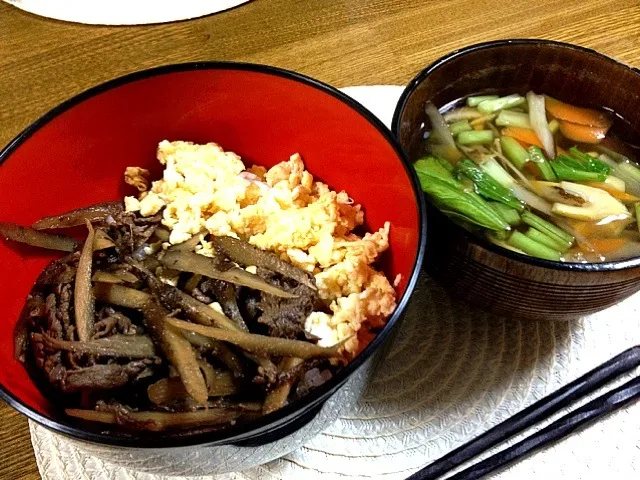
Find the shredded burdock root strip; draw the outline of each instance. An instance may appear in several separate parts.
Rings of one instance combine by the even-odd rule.
[[[329,347],[323,347],[304,341],[280,338],[235,331],[228,331],[217,328],[204,326],[171,318],[166,318],[167,323],[182,330],[191,331],[214,339],[231,343],[251,352],[260,354],[296,357],[305,359],[312,358],[333,358],[340,357],[340,351],[342,343]]]
[[[90,222],[87,219],[86,223],[88,231],[88,235],[82,250],[78,265],[75,283],[74,300],[77,333],[79,341],[87,341],[91,339],[93,332],[93,327],[95,319],[95,303],[92,288],[92,283],[91,279],[92,275],[93,249],[95,232]]]
[[[174,328],[166,324],[165,319],[168,313],[165,309],[157,305],[150,294],[116,284],[108,284],[102,283],[95,286],[94,291],[98,300],[120,306],[141,310],[144,315],[146,325],[155,341],[159,344],[172,365],[176,368],[189,394],[199,403],[204,404],[208,397],[205,381],[197,363],[196,354],[187,338]]]
[[[215,326],[226,330],[239,331],[243,329],[222,313],[199,301],[177,288],[162,282],[147,270],[135,264],[131,265],[145,278],[150,288],[163,306],[170,310],[183,310],[188,318],[197,323],[207,326]]]
[[[122,307],[144,311],[147,305],[154,300],[151,294],[117,284],[105,283],[97,283],[94,287],[94,293],[98,301]],[[200,336],[187,336],[191,343],[202,348],[208,348],[228,367],[232,370],[236,376],[243,377],[243,368],[242,363],[238,356],[225,345],[215,340]],[[214,313],[219,313],[209,307],[203,307]]]
[[[176,368],[189,395],[200,404],[205,404],[208,398],[206,382],[198,364],[196,353],[188,340],[178,329],[166,321],[168,312],[154,302],[149,302],[143,310],[145,322],[150,334],[159,344],[172,365]]]
[[[95,228],[94,248],[94,252],[104,250],[109,248],[113,248],[116,246],[112,239],[107,235],[105,231],[100,228]]]
[[[129,358],[133,359],[150,358],[156,357],[157,353],[153,342],[148,336],[142,335],[124,335],[118,334],[94,340],[84,341],[67,341],[54,338],[46,334],[41,334],[35,333],[31,336],[37,341],[41,341],[47,347],[53,350],[62,350],[80,354],[86,354],[100,356]]]
[[[151,402],[158,405],[169,404],[176,401],[184,399],[189,395],[179,377],[174,377],[161,379],[147,388],[148,396]],[[230,373],[224,372],[217,372],[216,377],[207,382],[208,393],[209,397],[220,397],[237,394],[238,390],[233,381],[233,377]]]
[[[30,228],[10,223],[0,222],[0,236],[8,240],[26,244],[31,246],[54,250],[69,252],[74,252],[78,246],[78,241],[72,238],[61,235],[56,235],[43,232]]]
[[[101,283],[120,284],[125,283],[124,279],[112,273],[103,271],[97,271],[93,274],[92,281],[95,282]]]
[[[236,420],[242,414],[238,410],[219,408],[212,408],[190,412],[177,412],[173,413],[149,411],[127,412],[125,418],[130,420],[133,425],[138,424],[151,431],[160,431],[172,428],[187,428],[228,424]],[[115,412],[77,409],[66,409],[65,413],[70,416],[84,420],[110,424],[127,424],[127,420],[119,421],[118,416]]]
[[[229,284],[229,283],[216,280],[210,280],[211,289],[219,303],[221,304],[223,310],[241,331],[250,332],[244,320],[237,304],[236,291],[233,285]],[[196,277],[195,274],[192,278]]]
[[[289,298],[295,298],[295,295],[285,291],[266,282],[258,276],[238,267],[232,266],[225,270],[221,269],[219,263],[216,259],[204,256],[193,252],[168,250],[160,260],[164,265],[172,269],[202,275],[211,278],[221,280],[262,291],[278,297]]]
[[[189,332],[183,331],[182,333],[193,346],[209,351],[223,363],[233,374],[237,378],[242,378],[244,375],[244,365],[238,354],[225,344],[216,340],[200,335],[194,332]]]
[[[142,310],[148,302],[152,301],[153,297],[148,293],[121,285],[109,283],[96,283],[92,290],[97,301],[131,309]]]
[[[116,271],[111,274],[127,283],[137,283],[140,279],[132,273],[127,271]]]
[[[104,220],[110,216],[114,216],[120,213],[124,210],[123,204],[120,200],[113,202],[106,202],[100,203],[68,212],[58,215],[43,218],[33,224],[33,228],[38,230],[49,229],[60,229],[83,225],[88,221],[91,223]]]
[[[257,354],[250,353],[245,351],[244,356],[248,359],[258,364],[262,372],[267,378],[271,379],[275,379],[277,372],[277,366],[266,356],[261,356]]]
[[[187,293],[192,294],[193,290],[197,288],[199,284],[202,280],[202,276],[197,274],[193,274],[185,284],[184,289]]]
[[[174,287],[165,284],[148,274],[147,279],[154,293],[165,307],[171,310],[177,309],[182,310],[189,319],[199,324],[206,326],[214,326],[229,331],[243,332],[242,328],[236,324],[223,314]],[[245,352],[245,356],[259,365],[268,377],[274,377],[277,372],[276,367],[270,359]]]
[[[230,236],[213,236],[212,241],[216,249],[221,251],[231,260],[245,266],[259,266],[279,273],[309,287],[315,291],[317,288],[311,275],[289,263],[284,261],[274,254],[270,252],[262,250],[248,243]]]
[[[209,326],[214,325],[229,330],[238,330],[239,328],[233,321],[220,312],[199,301],[177,288],[162,282],[147,270],[134,264],[133,267],[146,281],[153,293],[164,307],[170,310],[174,310],[179,309],[184,311],[188,318],[200,324]]]
[[[248,329],[244,330],[237,324],[223,314],[183,292],[177,288],[160,282],[157,278],[148,271],[135,265],[133,265],[147,281],[154,294],[159,300],[164,307],[170,310],[182,310],[189,319],[199,324],[207,326],[214,326],[231,331],[243,331],[248,332]],[[269,378],[274,378],[277,372],[277,368],[269,358],[262,357],[245,352],[244,356],[258,364],[262,369],[263,373]]]

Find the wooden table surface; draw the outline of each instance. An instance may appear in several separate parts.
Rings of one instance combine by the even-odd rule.
[[[632,65],[640,66],[640,6],[636,0],[609,1],[599,0],[478,1],[440,0],[255,0],[231,11],[191,21],[140,27],[104,27],[79,25],[50,20],[27,14],[0,1],[0,146],[7,143],[24,128],[45,112],[67,98],[103,81],[134,71],[164,64],[202,60],[230,60],[270,64],[301,72],[336,86],[371,84],[404,84],[421,69],[440,56],[462,46],[492,39],[525,37],[555,39],[590,47]],[[0,401],[0,479],[30,479],[39,477],[30,441],[27,420]]]

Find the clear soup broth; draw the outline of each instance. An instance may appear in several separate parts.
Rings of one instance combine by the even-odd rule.
[[[426,155],[414,164],[423,189],[438,208],[459,224],[499,246],[521,254],[554,261],[587,263],[619,260],[640,256],[640,170],[631,147],[617,138],[611,130],[615,113],[607,111],[570,105],[548,96],[530,92],[525,95],[474,95],[439,107],[427,102],[425,109],[431,125],[424,132]]]

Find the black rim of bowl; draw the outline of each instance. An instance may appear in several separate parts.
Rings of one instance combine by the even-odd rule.
[[[35,132],[54,118],[83,101],[110,89],[150,77],[179,72],[203,70],[225,70],[248,71],[278,76],[301,83],[329,94],[357,112],[371,124],[394,149],[412,184],[418,212],[419,239],[415,262],[412,268],[405,291],[398,300],[396,308],[383,329],[369,345],[351,362],[337,373],[330,381],[314,390],[311,394],[295,401],[276,411],[249,422],[214,431],[185,435],[178,432],[163,432],[157,435],[148,435],[143,438],[136,437],[134,433],[126,437],[84,430],[72,424],[51,419],[34,410],[0,384],[0,397],[12,407],[37,422],[53,430],[79,439],[102,444],[141,448],[165,448],[201,445],[220,445],[231,444],[260,435],[269,433],[269,425],[284,420],[297,412],[301,414],[317,407],[345,383],[348,379],[385,341],[404,312],[417,281],[425,254],[426,238],[426,206],[417,175],[399,143],[384,124],[372,113],[358,102],[330,85],[299,73],[267,65],[235,62],[192,62],[161,66],[128,74],[105,82],[89,89],[67,100],[45,114],[17,135],[0,153],[0,168],[11,153]],[[285,423],[274,428],[284,427]]]
[[[441,66],[449,61],[481,50],[506,47],[516,45],[524,45],[539,44],[579,51],[596,56],[612,64],[628,69],[640,76],[640,69],[629,66],[595,50],[580,46],[558,41],[538,39],[508,39],[506,40],[497,40],[474,44],[456,50],[441,57],[417,74],[405,88],[398,101],[392,120],[392,132],[398,139],[400,130],[400,120],[409,98],[416,89],[427,77]],[[492,252],[508,258],[535,266],[559,270],[588,272],[597,271],[609,271],[629,269],[640,266],[640,257],[635,257],[631,259],[598,263],[573,263],[547,260],[520,254],[493,244],[470,232],[460,225],[451,220],[439,211],[425,194],[426,203],[446,219],[448,223],[454,227],[457,233],[467,238],[470,242]]]

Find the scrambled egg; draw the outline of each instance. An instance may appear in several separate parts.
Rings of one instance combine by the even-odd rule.
[[[383,273],[376,271],[371,265],[388,246],[389,222],[377,232],[367,234],[361,238],[351,232],[364,222],[364,212],[343,192],[332,191],[326,184],[315,182],[298,153],[268,170],[257,166],[247,169],[238,155],[225,151],[216,144],[197,145],[192,143],[163,141],[158,145],[157,158],[165,167],[162,179],[153,183],[149,191],[142,192],[139,198],[127,197],[124,204],[128,211],[137,211],[144,216],[153,216],[164,208],[162,223],[171,230],[169,244],[179,244],[206,230],[213,235],[241,236],[255,246],[278,254],[298,267],[314,274],[320,295],[332,313],[314,312],[306,319],[305,330],[320,338],[319,344],[327,347],[349,338],[344,348],[353,355],[360,349],[359,334],[383,325],[396,306],[395,291]],[[202,255],[213,255],[212,244],[202,239],[196,250]],[[128,169],[129,179],[140,171]]]

